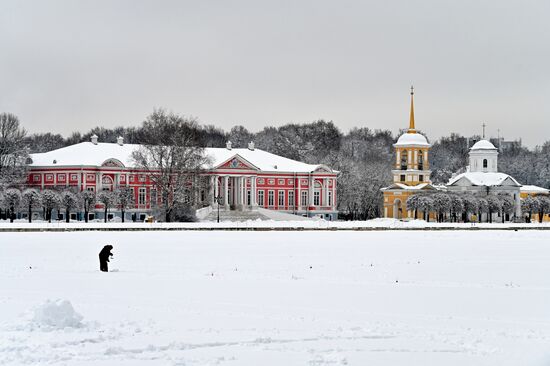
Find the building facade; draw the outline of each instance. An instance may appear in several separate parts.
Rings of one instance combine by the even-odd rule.
[[[258,207],[309,217],[319,217],[334,221],[337,217],[337,172],[322,164],[307,164],[256,149],[251,142],[247,148],[232,148],[229,141],[226,148],[205,148],[205,153],[213,163],[201,171],[201,178],[207,181],[196,200],[201,207],[209,206],[217,207],[218,196],[222,210],[252,210]],[[161,204],[159,192],[152,182],[147,172],[136,167],[131,154],[141,146],[133,144],[125,144],[121,136],[116,143],[100,143],[94,134],[89,142],[84,142],[45,153],[31,154],[29,164],[28,185],[42,189],[71,189],[77,191],[111,191],[121,187],[128,187],[134,191],[135,206],[128,210],[126,219],[142,220],[153,212]],[[95,211],[90,213],[90,219],[103,219],[103,206],[97,203]],[[108,214],[110,219],[121,215],[121,211],[115,208]],[[82,211],[72,214],[72,219],[83,220]]]

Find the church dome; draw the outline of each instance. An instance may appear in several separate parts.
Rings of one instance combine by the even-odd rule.
[[[490,141],[486,140],[481,140],[477,142],[471,147],[471,150],[496,150],[496,148]]]
[[[394,145],[394,146],[398,147],[399,146],[422,146],[427,147],[431,146],[428,142],[426,138],[426,137],[421,134],[414,132],[409,132],[402,134]]]

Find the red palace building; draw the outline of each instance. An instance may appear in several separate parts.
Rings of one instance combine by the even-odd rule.
[[[205,148],[205,152],[211,159],[212,165],[204,170],[204,175],[210,182],[208,192],[201,192],[199,201],[202,206],[217,207],[215,197],[221,197],[221,209],[226,210],[253,210],[259,207],[309,217],[321,217],[331,221],[337,218],[337,192],[336,188],[338,172],[324,165],[307,164],[286,158],[255,148],[253,143],[248,144],[248,148],[232,148],[230,141],[225,148]],[[72,188],[79,191],[87,190],[92,191],[113,190],[122,185],[134,189],[135,207],[126,211],[127,219],[143,220],[146,216],[151,214],[159,199],[156,188],[147,177],[147,172],[135,167],[131,154],[141,146],[134,144],[124,144],[122,136],[118,138],[116,143],[100,143],[94,134],[89,142],[83,142],[48,152],[31,154],[29,164],[28,185],[45,189]],[[102,206],[98,204],[94,212],[89,213],[91,219],[103,219]],[[83,212],[72,214],[72,219],[83,220]],[[122,214],[114,208],[109,215],[109,219]]]

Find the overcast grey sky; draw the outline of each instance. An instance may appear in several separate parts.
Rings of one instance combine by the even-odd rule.
[[[176,112],[198,117],[200,121],[227,129],[239,123],[255,132],[266,125],[278,125],[290,122],[308,122],[321,118],[334,121],[344,132],[354,126],[389,129],[395,132],[408,126],[409,86],[415,84],[416,125],[433,139],[454,132],[470,135],[481,132],[481,123],[486,121],[488,134],[496,136],[498,128],[507,139],[522,138],[527,145],[534,146],[550,138],[550,1],[444,1],[436,0],[414,1],[283,1],[75,1],[0,1],[0,111],[16,113],[30,132],[51,131],[66,135],[75,130],[85,131],[94,126],[137,125],[156,107],[165,107]]]

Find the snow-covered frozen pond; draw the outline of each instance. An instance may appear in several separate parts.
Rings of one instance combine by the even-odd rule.
[[[550,365],[550,231],[286,232],[128,232],[0,233],[0,364],[130,365],[425,365]],[[104,244],[114,245],[111,273],[99,273],[98,253]]]

